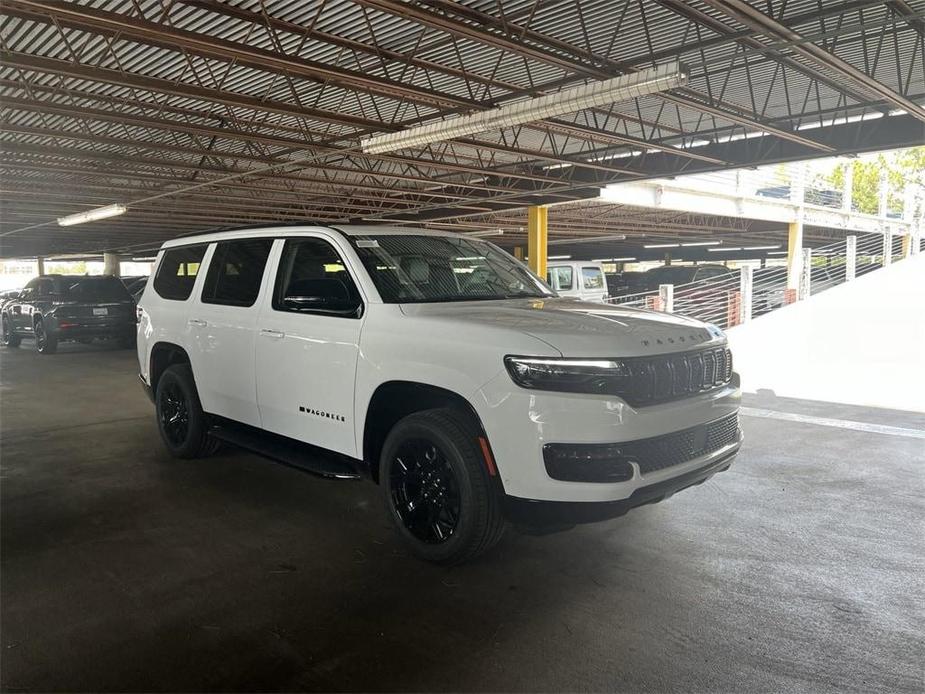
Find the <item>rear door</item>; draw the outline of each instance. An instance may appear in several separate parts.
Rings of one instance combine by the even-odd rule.
[[[265,299],[256,346],[256,376],[258,400],[263,429],[352,456],[357,455],[353,420],[355,378],[363,316],[364,301],[339,249],[327,238],[320,236],[299,236],[278,240],[278,262]]]
[[[211,251],[200,297],[194,297],[188,316],[188,349],[200,398],[205,411],[254,426],[260,426],[254,372],[254,352],[261,293],[265,290],[264,278],[273,238],[241,238],[218,242]]]

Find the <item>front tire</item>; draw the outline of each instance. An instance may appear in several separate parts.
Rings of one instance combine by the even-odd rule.
[[[35,343],[36,349],[40,354],[47,355],[56,353],[58,344],[57,337],[47,332],[42,319],[38,319],[35,323],[34,328]]]
[[[177,364],[167,368],[158,380],[155,402],[159,432],[165,445],[172,456],[183,459],[206,457],[217,450],[219,442],[208,435],[208,418],[202,409],[191,368],[188,364]]]
[[[21,337],[13,333],[11,321],[7,315],[2,315],[2,344],[8,348],[18,348],[21,342]]]
[[[477,429],[468,417],[454,409],[435,409],[409,415],[397,423],[386,438],[380,461],[379,480],[390,516],[399,533],[414,554],[427,561],[447,565],[458,564],[472,559],[494,546],[502,536],[504,527],[500,495],[493,484],[480,448]]]

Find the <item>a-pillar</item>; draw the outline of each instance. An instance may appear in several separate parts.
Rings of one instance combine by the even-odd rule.
[[[41,276],[45,274],[45,262],[44,264],[45,259],[42,257],[36,257],[37,275]]]
[[[528,264],[531,270],[541,278],[545,278],[547,273],[548,233],[548,208],[544,206],[533,206],[528,209]]]
[[[789,224],[788,233],[788,256],[787,289],[795,290],[799,289],[802,275],[803,253],[802,254],[803,238],[803,221],[800,219]]]
[[[119,255],[111,253],[103,253],[104,265],[104,274],[119,277],[121,274],[121,260]]]

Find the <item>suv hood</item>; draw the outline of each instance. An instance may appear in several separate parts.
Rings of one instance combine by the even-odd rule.
[[[485,328],[514,330],[541,340],[567,357],[641,356],[681,351],[723,344],[726,340],[720,328],[696,320],[665,313],[611,305],[590,303],[561,298],[547,299],[519,299],[496,301],[455,302],[401,305],[402,312],[410,317],[456,323],[457,327]]]

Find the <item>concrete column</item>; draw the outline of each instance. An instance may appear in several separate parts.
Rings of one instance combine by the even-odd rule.
[[[853,160],[850,160],[846,163],[845,170],[842,194],[842,210],[847,213],[852,212],[853,186]]]
[[[880,172],[879,187],[878,216],[882,219],[887,217],[888,205],[889,189],[887,172],[884,170]]]
[[[799,290],[799,296],[800,300],[805,300],[811,296],[811,281],[812,259],[812,248],[804,248],[802,253],[803,259]]]
[[[37,257],[36,260],[37,271],[37,275],[41,276],[46,274],[45,271],[45,262],[44,264],[45,259],[42,257]]]
[[[121,274],[121,260],[119,255],[111,253],[103,253],[104,265],[104,274],[119,277]]]
[[[857,237],[854,235],[849,235],[846,240],[846,249],[845,278],[847,282],[855,279],[856,273],[857,241]]]
[[[547,273],[548,233],[548,208],[544,206],[533,206],[528,209],[528,246],[529,266],[532,271],[541,278],[545,278]]]
[[[790,223],[788,229],[788,262],[787,285],[787,289],[798,289],[800,284],[800,280],[802,273],[802,257],[803,226],[802,217],[798,221]]]
[[[749,265],[740,268],[740,322],[744,323],[748,321],[752,318],[753,274],[753,267]]]
[[[907,234],[902,237],[902,249],[901,256],[903,259],[908,258],[911,254],[912,242],[913,238],[911,234]]]
[[[883,251],[882,249],[883,263],[884,267],[892,263],[892,228],[887,224],[884,229],[883,238]]]
[[[661,306],[661,310],[669,313],[673,313],[673,294],[674,284],[661,284],[659,287],[659,294]]]
[[[666,266],[670,266],[672,261],[672,257],[670,252],[665,252],[664,257],[664,265]]]

